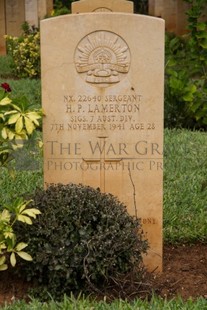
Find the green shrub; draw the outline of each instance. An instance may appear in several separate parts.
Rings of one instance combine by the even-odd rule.
[[[40,286],[40,292],[45,288],[56,298],[71,291],[84,290],[88,287],[99,287],[107,280],[120,274],[127,273],[137,268],[138,270],[138,276],[142,276],[143,269],[141,253],[145,253],[148,247],[147,241],[143,239],[143,234],[139,220],[129,216],[124,205],[118,201],[115,197],[110,194],[104,194],[97,190],[87,186],[71,184],[67,185],[52,185],[45,191],[41,190],[35,193],[30,207],[37,208],[42,212],[41,216],[35,221],[33,226],[26,229],[20,229],[19,234],[28,240],[30,252],[33,257],[33,264],[24,266],[24,273],[28,280],[37,279]]]
[[[57,17],[55,16],[65,15],[70,13],[70,10],[66,7],[62,7],[58,9],[56,9],[52,12],[51,17]]]
[[[7,45],[8,54],[12,56],[14,64],[13,65],[13,71],[16,77],[23,78],[36,78],[40,77],[40,35],[39,31],[35,28],[28,28],[27,23],[22,26],[24,31],[22,36],[18,37],[8,36],[10,35],[5,36]]]
[[[188,11],[188,27],[190,31],[189,34],[182,37],[177,37],[170,35],[166,35],[166,66],[165,101],[165,127],[172,127],[201,128],[207,128],[207,104],[206,106],[207,93],[207,22],[202,22],[200,19],[204,10],[206,7],[206,0],[193,1],[191,0],[185,2],[191,2],[191,7]]]
[[[142,0],[136,1],[137,0],[133,1],[134,3],[134,12],[136,13],[148,15],[148,0]]]
[[[187,38],[177,37],[173,34],[166,34],[165,45],[166,66],[165,75],[165,127],[171,128],[178,127],[192,127],[196,123],[189,117],[189,113],[187,113],[187,102],[183,98],[186,93],[187,86],[189,83],[189,75],[186,70],[187,62],[189,61],[189,57],[187,49]]]
[[[69,14],[71,10],[71,3],[75,1],[71,0],[65,1],[55,0],[53,5],[54,9],[52,12],[51,17],[53,17],[61,15]]]

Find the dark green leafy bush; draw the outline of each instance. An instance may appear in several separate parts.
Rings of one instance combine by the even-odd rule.
[[[132,1],[134,2],[134,12],[136,13],[148,15],[148,0],[141,0],[137,1],[136,0]]]
[[[29,265],[25,265],[23,270],[28,280],[37,279],[39,283],[38,284],[41,289],[46,288],[55,299],[63,294],[87,289],[87,287],[99,287],[111,277],[115,277],[119,274],[125,274],[137,268],[138,276],[142,276],[143,269],[141,253],[145,253],[148,247],[147,241],[143,239],[143,234],[141,228],[140,221],[128,215],[126,207],[110,194],[104,194],[93,188],[75,184],[63,185],[58,185],[50,186],[46,191],[40,190],[32,197],[34,201],[30,207],[38,208],[42,213],[40,217],[35,221],[33,226],[26,229],[20,229],[19,234],[28,240],[30,252],[33,258],[33,263]]]
[[[53,8],[54,8],[52,12],[51,17],[53,17],[61,15],[69,14],[71,10],[71,2],[72,4],[73,0],[68,0],[64,1],[58,0],[54,0]]]

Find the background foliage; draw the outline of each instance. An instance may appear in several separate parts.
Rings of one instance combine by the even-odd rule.
[[[181,37],[177,37],[173,35],[166,35],[166,64],[165,87],[165,126],[170,128],[175,127],[198,128],[207,128],[207,23],[206,18],[202,19],[203,10],[207,8],[207,4],[205,0],[193,1],[190,0],[191,6],[187,13],[188,15],[188,24],[189,34]]]
[[[10,35],[5,36],[6,40],[7,50],[8,54],[13,58],[12,68],[13,66],[13,72],[16,77],[23,78],[27,77],[32,78],[36,78],[40,77],[40,34],[37,28],[30,27],[26,21],[22,26],[23,33],[20,37],[8,36]]]
[[[148,0],[132,0],[134,3],[134,9],[135,13],[146,14],[147,14],[148,10]],[[54,6],[56,13],[57,11],[61,12],[62,9],[67,10],[65,9],[69,9],[70,12],[71,7],[71,3],[75,1],[73,0],[54,0]]]

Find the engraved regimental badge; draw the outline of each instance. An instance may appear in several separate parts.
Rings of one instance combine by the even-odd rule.
[[[104,7],[101,7],[96,9],[92,12],[111,12],[113,11],[108,8]]]
[[[89,34],[82,39],[79,43],[75,51],[75,56],[74,54],[76,69],[77,71],[87,83],[90,83],[100,87],[107,87],[121,81],[129,70],[130,62],[130,53],[129,48],[127,44],[121,37],[114,33],[107,31],[96,31]]]

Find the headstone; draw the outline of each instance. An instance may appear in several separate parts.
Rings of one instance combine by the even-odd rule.
[[[185,2],[182,0],[177,0],[176,3],[176,34],[178,35],[182,35],[186,33],[187,32],[187,28],[188,22],[187,20],[188,18],[186,13],[189,8],[190,8],[190,4]]]
[[[72,13],[77,13],[96,12],[120,12],[133,13],[133,2],[124,0],[80,0],[82,1],[73,2],[71,3]]]
[[[47,14],[50,15],[53,9],[53,0],[46,0]]]
[[[46,0],[38,0],[38,15],[40,20],[44,19],[47,14],[47,5]]]
[[[5,9],[4,0],[0,0],[0,55],[2,55],[6,54],[6,46],[4,36],[6,34],[5,23]]]
[[[38,27],[38,5],[37,0],[25,0],[25,18],[27,22],[31,25]]]
[[[43,127],[44,137],[44,181],[46,186],[52,183],[80,183],[100,188],[103,192],[109,192],[113,194],[126,204],[129,213],[141,218],[144,231],[150,243],[150,250],[144,261],[149,270],[162,271],[162,183],[163,173],[162,169],[163,129],[164,34],[164,24],[163,20],[147,16],[123,13],[97,12],[66,15],[41,21],[42,102],[45,114]]]
[[[21,33],[21,25],[24,23],[25,19],[25,1],[23,0],[7,0],[6,2],[5,0],[6,22],[6,30],[8,35],[19,36]]]
[[[44,19],[47,15],[50,16],[53,9],[53,0],[37,0],[38,2],[38,14],[39,20],[40,20]]]
[[[176,0],[170,0],[166,1],[163,1],[163,12],[162,17],[165,21],[166,30],[169,32],[173,32],[176,33]]]
[[[150,16],[154,16],[155,12],[155,0],[149,0],[148,3],[148,12]]]
[[[162,17],[163,15],[163,4],[164,0],[155,0],[155,7],[154,16],[158,17]]]

